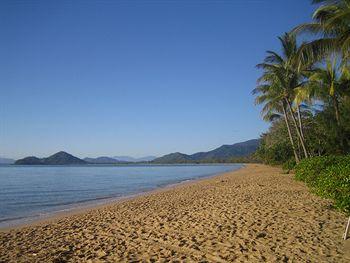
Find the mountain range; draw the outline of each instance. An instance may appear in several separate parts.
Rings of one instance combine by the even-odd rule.
[[[95,158],[91,158],[87,157],[83,159],[81,159],[63,151],[57,153],[50,156],[46,158],[40,158],[33,156],[26,157],[22,159],[16,161],[11,159],[4,158],[0,158],[0,164],[6,164],[27,165],[71,165],[94,164],[115,164],[135,162],[148,162],[148,160],[152,160],[157,157],[150,156],[141,158],[136,158],[125,156],[119,159],[112,157],[103,156]]]
[[[33,156],[26,157],[15,162],[16,165],[73,165],[96,164],[115,164],[135,162],[145,162],[159,164],[188,163],[213,162],[229,162],[234,161],[234,158],[248,156],[255,152],[259,145],[259,139],[255,139],[230,145],[223,145],[213,150],[206,152],[198,152],[190,155],[178,152],[165,155],[156,159],[154,156],[149,156],[141,158],[136,158],[125,156],[119,156],[111,157],[103,156],[95,158],[88,158],[81,159],[63,151],[61,151],[46,158],[40,158]]]
[[[213,150],[206,152],[201,152],[195,153],[190,155],[178,152],[165,155],[156,159],[151,162],[158,163],[162,164],[169,163],[183,163],[200,162],[229,161],[234,158],[239,157],[245,157],[250,155],[256,151],[259,145],[260,141],[259,139],[254,139],[238,143],[231,145],[223,145]]]

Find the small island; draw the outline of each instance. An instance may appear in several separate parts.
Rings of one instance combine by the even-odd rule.
[[[60,151],[46,158],[38,158],[34,156],[26,157],[22,159],[17,160],[14,165],[78,165],[87,164],[87,162],[66,152],[62,151]]]

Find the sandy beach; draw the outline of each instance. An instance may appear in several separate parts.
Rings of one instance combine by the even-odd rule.
[[[0,262],[174,262],[350,262],[350,240],[343,241],[342,236],[347,218],[341,213],[332,209],[330,201],[322,199],[310,193],[303,183],[295,182],[291,175],[282,174],[281,169],[260,165],[251,164],[239,170],[210,178],[157,191],[141,196],[77,213],[14,229],[3,229],[0,233]]]

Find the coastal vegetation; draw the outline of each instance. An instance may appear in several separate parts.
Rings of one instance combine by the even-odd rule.
[[[349,164],[350,138],[350,9],[350,0],[314,0],[312,4],[317,4],[316,10],[313,15],[312,22],[297,26],[291,31],[278,38],[281,45],[281,52],[267,51],[265,59],[257,67],[262,73],[253,92],[256,104],[262,104],[262,118],[271,123],[269,130],[261,136],[261,143],[255,155],[264,163],[281,165],[288,170],[295,168],[296,172],[296,178],[306,182],[317,194],[334,199],[337,207],[349,212],[350,202],[350,169]]]
[[[336,207],[350,214],[350,179],[349,181],[350,173],[350,156],[322,156],[302,160],[295,168],[295,175],[296,179],[304,182],[311,188],[313,192],[323,197],[333,199],[335,207]]]

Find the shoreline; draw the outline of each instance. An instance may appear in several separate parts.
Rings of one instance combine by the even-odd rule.
[[[45,215],[41,216],[37,216],[33,219],[23,220],[23,222],[14,223],[8,226],[0,226],[0,232],[6,232],[23,228],[28,227],[41,225],[47,223],[54,222],[63,218],[76,215],[80,215],[91,211],[109,207],[123,202],[132,200],[136,198],[153,194],[169,190],[184,185],[195,183],[200,181],[225,175],[225,174],[234,172],[245,168],[247,165],[242,163],[240,167],[227,172],[219,173],[194,179],[189,179],[182,181],[161,186],[155,188],[150,190],[118,197],[114,198],[107,198],[100,202],[96,203],[89,202],[84,205],[78,206],[73,206],[64,210],[49,212]]]
[[[347,218],[344,214],[330,208],[331,202],[313,195],[304,184],[294,180],[292,175],[282,174],[281,169],[258,164],[248,164],[243,168],[235,171],[184,183],[180,185],[158,189],[147,194],[85,211],[80,213],[50,220],[37,224],[0,232],[0,262],[132,262],[136,261],[155,262],[163,261],[208,262],[309,262],[350,262],[350,240],[343,241],[342,236]]]

